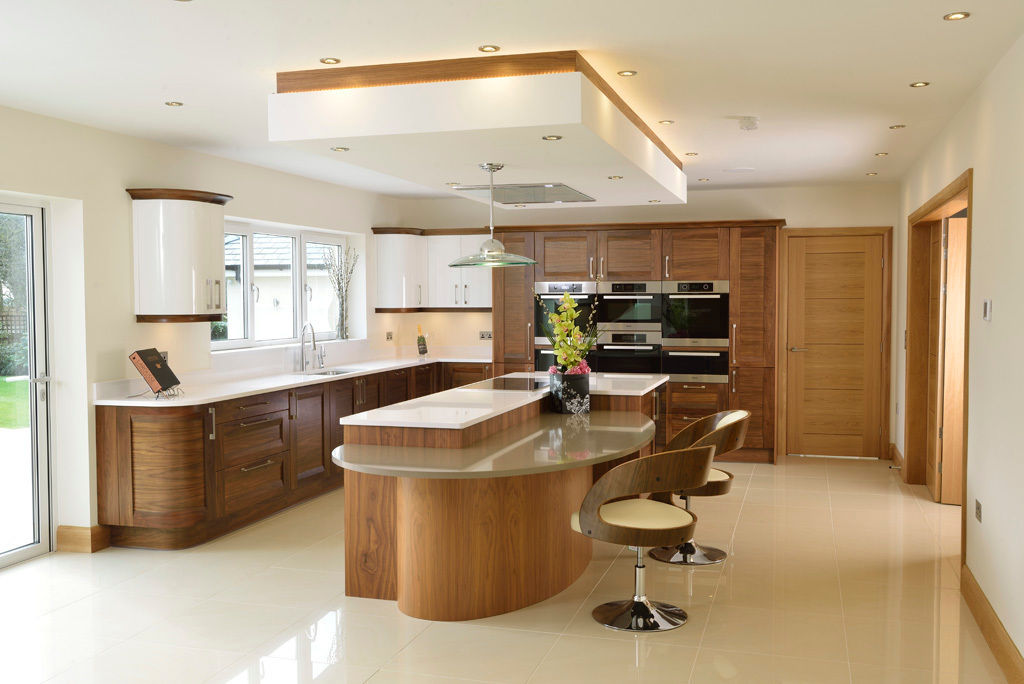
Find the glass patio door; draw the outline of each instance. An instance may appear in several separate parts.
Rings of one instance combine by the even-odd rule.
[[[48,388],[46,345],[45,286],[42,212],[40,208],[0,204],[0,567],[49,551],[51,546],[49,492],[48,422],[47,401]]]

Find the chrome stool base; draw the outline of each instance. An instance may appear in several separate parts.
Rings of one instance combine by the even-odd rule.
[[[643,596],[640,600],[633,599],[606,603],[598,606],[591,613],[595,620],[606,627],[617,630],[636,632],[655,632],[672,630],[687,622],[687,613],[679,608],[670,604],[652,601]]]
[[[727,557],[727,553],[723,550],[713,547],[703,546],[691,541],[674,547],[661,547],[650,549],[648,556],[659,561],[672,564],[701,566],[722,563]]]

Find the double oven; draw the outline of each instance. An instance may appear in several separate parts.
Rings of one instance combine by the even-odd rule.
[[[662,354],[662,372],[669,375],[674,381],[716,383],[728,383],[729,367],[729,281],[664,281],[662,285],[662,303],[661,328],[664,346]]]
[[[547,316],[556,310],[559,301],[566,292],[577,301],[581,326],[594,313],[600,333],[596,346],[586,358],[594,371],[630,373],[666,373],[676,382],[727,383],[729,376],[729,281],[679,281],[605,282],[581,281],[577,282],[540,282],[535,284],[536,298],[534,320],[536,370],[547,370],[555,361],[548,335],[552,332]]]

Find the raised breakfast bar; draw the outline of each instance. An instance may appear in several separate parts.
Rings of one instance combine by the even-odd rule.
[[[658,388],[669,380],[665,375],[591,374],[591,414],[569,415],[550,412],[546,374],[517,373],[342,418],[344,444],[333,451],[334,463],[345,469],[346,595],[393,600],[407,615],[430,620],[467,620],[508,612],[542,601],[564,590],[580,576],[591,559],[592,540],[571,531],[569,521],[596,478],[622,460],[650,452],[655,433]]]

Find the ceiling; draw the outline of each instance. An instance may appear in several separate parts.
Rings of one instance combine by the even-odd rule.
[[[339,57],[343,66],[476,56],[480,44],[500,44],[503,54],[572,49],[579,51],[684,162],[691,189],[827,182],[893,181],[898,178],[1024,29],[1024,3],[1019,0],[966,0],[947,5],[930,0],[817,0],[734,0],[728,3],[687,0],[610,1],[386,0],[190,0],[103,0],[37,0],[4,4],[4,38],[0,45],[0,104],[203,151],[338,184],[406,197],[450,197],[448,190],[403,180],[326,155],[267,140],[267,96],[275,90],[275,72],[319,67],[320,57]],[[759,116],[759,130],[742,132],[733,116]],[[941,15],[958,9],[973,13],[966,21],[944,22]],[[640,72],[630,79],[615,75],[625,68]],[[909,82],[931,81],[928,88],[911,89]],[[183,108],[165,107],[167,100],[183,101]]]

